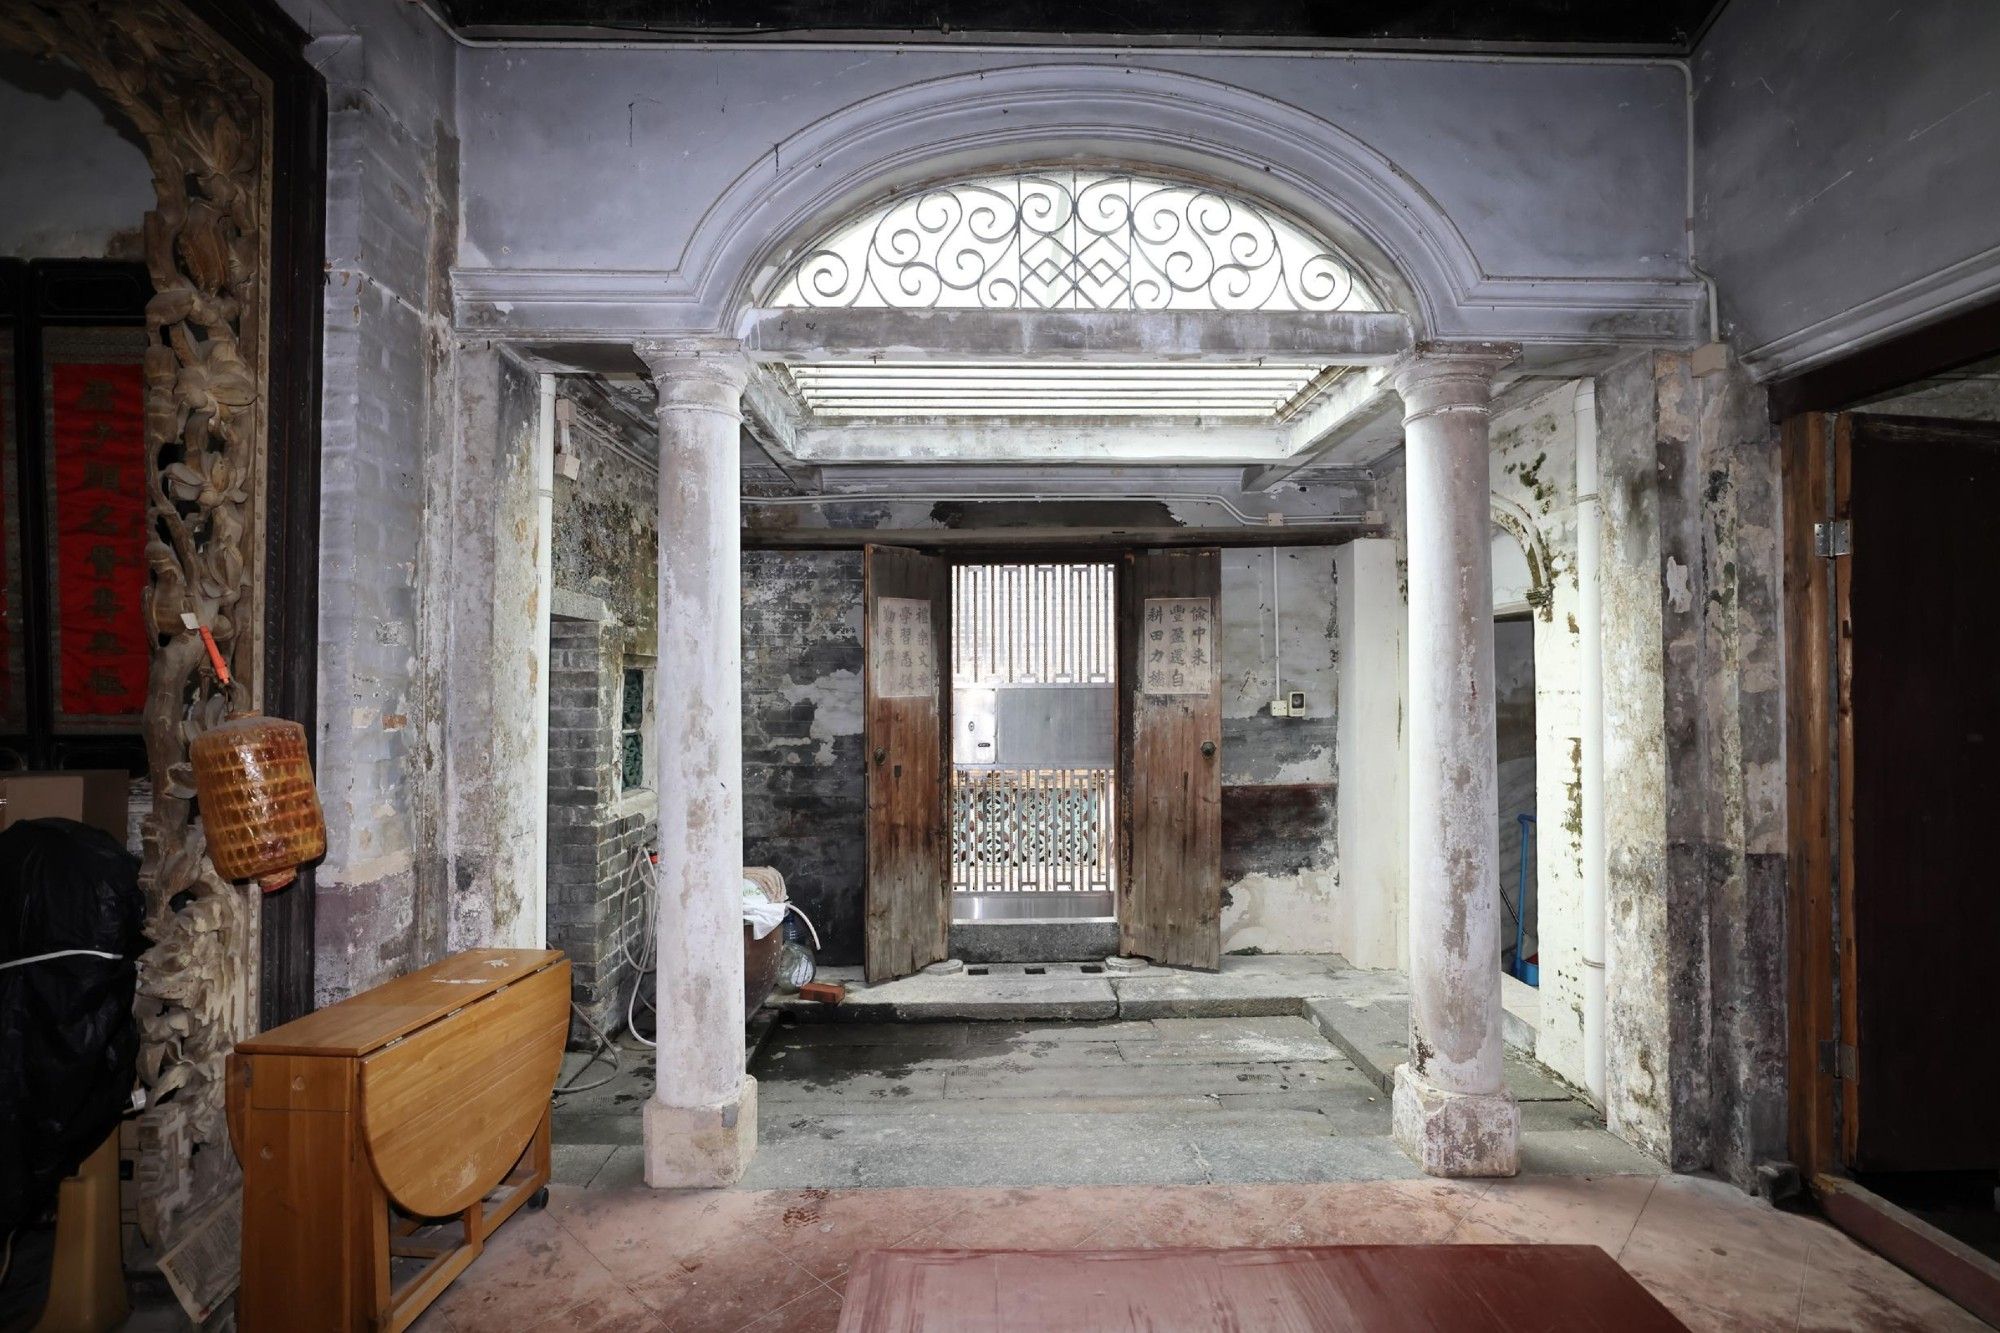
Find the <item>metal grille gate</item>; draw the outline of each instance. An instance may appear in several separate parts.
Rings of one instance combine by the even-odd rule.
[[[1109,563],[960,565],[953,569],[953,658],[952,885],[957,918],[1110,915],[1116,882],[1115,644],[1114,569]]]

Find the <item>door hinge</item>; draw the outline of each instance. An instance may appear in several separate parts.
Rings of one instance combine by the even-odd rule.
[[[1815,554],[1823,558],[1833,558],[1851,555],[1852,542],[1851,520],[1842,519],[1814,523],[1814,540]]]
[[[1855,1078],[1858,1070],[1858,1061],[1855,1046],[1828,1040],[1818,1042],[1820,1072],[1831,1075],[1837,1079],[1848,1080]]]

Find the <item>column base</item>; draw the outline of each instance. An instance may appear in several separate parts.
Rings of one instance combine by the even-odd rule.
[[[1404,1064],[1396,1067],[1393,1097],[1393,1134],[1399,1146],[1429,1175],[1453,1178],[1515,1176],[1519,1170],[1519,1109],[1506,1091],[1490,1094],[1455,1093],[1436,1087]]]
[[[740,1180],[756,1150],[757,1116],[756,1080],[746,1075],[736,1098],[721,1104],[697,1107],[674,1106],[649,1097],[643,1108],[646,1183],[653,1188],[726,1188]]]

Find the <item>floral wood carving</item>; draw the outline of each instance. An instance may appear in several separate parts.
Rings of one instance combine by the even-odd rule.
[[[143,722],[154,801],[145,823],[142,875],[152,946],[139,965],[140,1074],[149,1102],[138,1126],[140,1225],[150,1243],[170,1244],[180,1223],[234,1184],[237,1175],[224,1124],[224,1062],[235,1041],[255,1030],[260,917],[257,891],[221,880],[207,856],[187,756],[194,735],[257,701],[261,646],[260,547],[266,415],[264,364],[268,245],[270,107],[268,84],[197,20],[170,0],[14,0],[0,7],[0,43],[74,64],[124,113],[146,142],[158,202],[144,220],[145,257],[155,292],[146,312],[145,417],[150,452],[147,617],[155,636]],[[184,628],[184,612],[210,628],[234,680],[225,687],[211,668],[201,639]]]

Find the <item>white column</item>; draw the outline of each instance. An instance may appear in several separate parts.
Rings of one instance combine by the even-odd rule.
[[[658,400],[660,439],[656,733],[659,809],[657,957],[657,1086],[644,1114],[647,1183],[659,1188],[722,1187],[739,1180],[756,1146],[755,1082],[745,1074],[743,955],[740,900],[742,869],[739,440],[747,363],[733,341],[641,341],[636,348],[652,369]]]
[[[1393,1100],[1393,1128],[1399,1144],[1429,1174],[1452,1177],[1513,1175],[1518,1169],[1519,1110],[1505,1089],[1502,1059],[1494,678],[1492,633],[1489,402],[1493,373],[1515,357],[1517,348],[1492,344],[1424,344],[1396,364],[1393,381],[1404,402],[1409,608],[1409,975],[1411,994],[1411,1061],[1397,1068]]]

